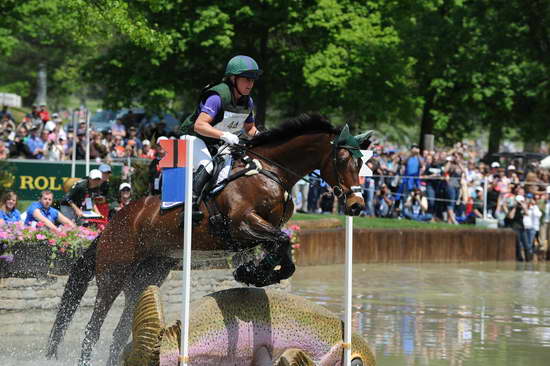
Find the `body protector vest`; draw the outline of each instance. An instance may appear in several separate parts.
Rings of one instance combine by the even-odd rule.
[[[236,105],[233,101],[230,84],[223,82],[216,85],[205,87],[201,93],[200,102],[204,103],[208,97],[215,94],[220,96],[221,100],[221,109],[214,118],[212,125],[221,131],[228,132],[238,135],[242,132],[245,121],[251,112],[249,105],[249,97],[244,95]],[[202,139],[207,145],[214,144],[220,144],[219,140],[199,135],[194,130],[194,124],[200,113],[200,105],[198,105],[195,112],[185,119],[181,126],[181,133],[196,136]]]

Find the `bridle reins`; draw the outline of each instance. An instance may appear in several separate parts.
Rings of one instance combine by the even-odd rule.
[[[338,198],[362,192],[361,186],[351,186],[348,192],[344,191],[343,179],[340,173],[338,172],[337,155],[338,150],[342,149],[351,150],[360,150],[356,147],[345,145],[335,145],[334,140],[330,142],[332,146],[332,156],[335,176],[337,183],[331,187],[333,194]],[[287,173],[294,176],[300,180],[304,180],[310,184],[314,184],[306,177],[299,174],[279,163],[254,151],[246,145],[232,145],[233,148],[244,150],[248,154],[253,155],[277,167]],[[313,172],[309,173],[318,179],[323,180],[320,174]]]

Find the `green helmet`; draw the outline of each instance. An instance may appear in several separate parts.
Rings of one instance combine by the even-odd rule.
[[[246,77],[252,79],[258,79],[262,73],[262,70],[259,69],[258,65],[255,60],[248,56],[239,55],[232,58],[228,63],[226,68],[225,75],[228,76],[232,75]]]

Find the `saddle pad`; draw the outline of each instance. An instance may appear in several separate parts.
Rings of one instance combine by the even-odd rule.
[[[183,205],[185,198],[185,177],[187,168],[164,168],[162,174],[163,174],[161,194],[161,209],[168,209]]]

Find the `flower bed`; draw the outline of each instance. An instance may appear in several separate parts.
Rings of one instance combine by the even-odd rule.
[[[31,226],[25,226],[21,223],[0,225],[0,277],[15,276],[21,277],[38,275],[42,276],[49,272],[57,274],[65,274],[73,263],[98,235],[99,231],[84,227],[71,228],[65,227],[59,227],[56,233],[39,224],[35,227]]]

